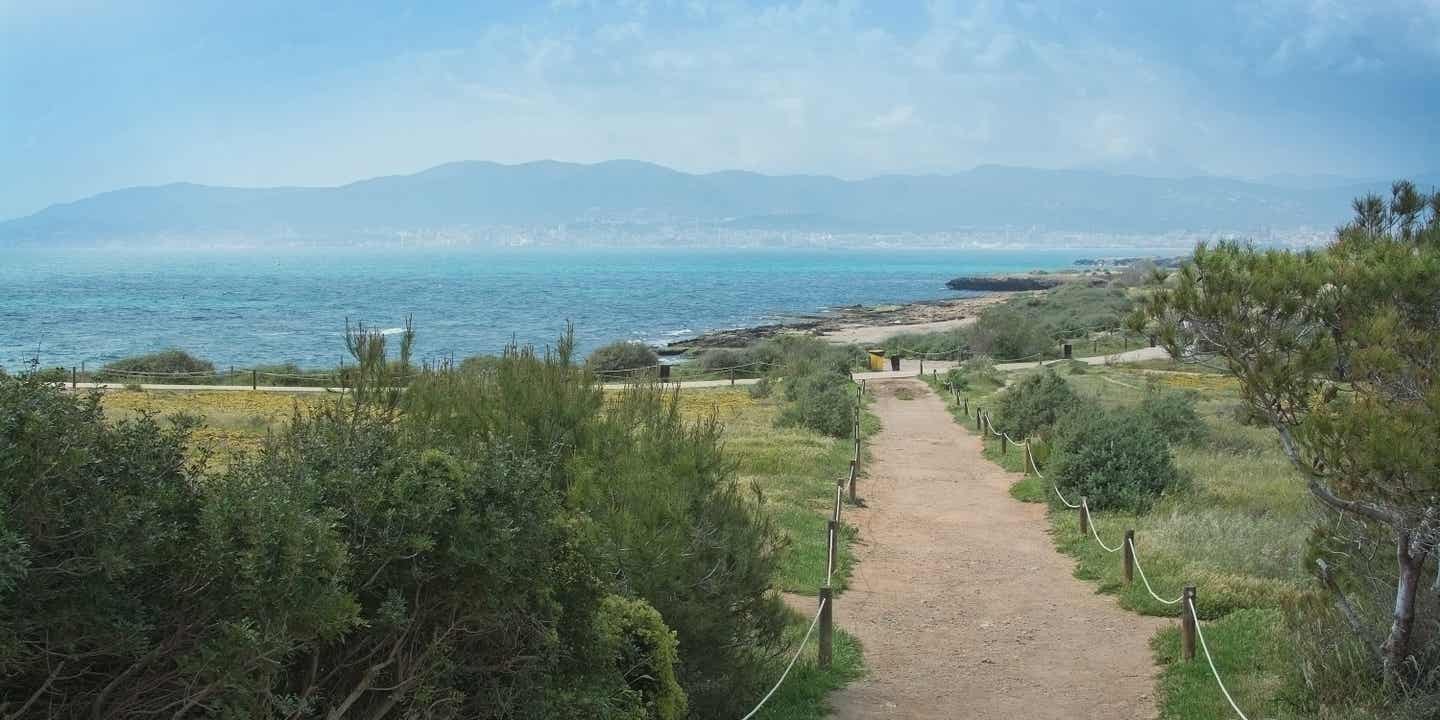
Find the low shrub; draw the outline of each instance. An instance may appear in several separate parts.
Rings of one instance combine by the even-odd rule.
[[[591,370],[601,372],[629,371],[656,366],[660,360],[654,349],[644,343],[633,341],[618,341],[599,347],[588,356],[586,363]]]
[[[1173,444],[1196,444],[1206,437],[1207,427],[1195,408],[1198,394],[1193,391],[1174,391],[1165,389],[1161,383],[1153,379],[1148,384],[1137,411],[1144,416]]]
[[[767,339],[749,349],[747,353],[751,362],[763,362],[767,372],[788,377],[794,377],[820,371],[846,374],[865,365],[865,351],[854,345],[836,345],[815,337],[795,334],[782,334]]]
[[[1043,323],[1035,321],[1025,313],[1008,305],[989,307],[967,331],[972,351],[1001,359],[1002,361],[1028,359],[1047,351],[1053,351],[1055,344],[1051,329]]]
[[[1181,482],[1168,441],[1148,417],[1132,409],[1107,410],[1095,403],[1080,402],[1064,415],[1055,426],[1053,456],[1048,460],[1047,475],[1053,470],[1055,482],[1070,495],[1086,496],[1091,510],[1112,509],[1142,511],[1147,510],[1156,498]]]
[[[764,366],[756,364],[748,351],[734,348],[711,348],[701,353],[698,360],[701,369],[707,372],[721,372],[732,373],[737,377],[751,377],[765,372]]]
[[[193,375],[199,373],[213,373],[215,368],[212,362],[194,356],[183,350],[173,348],[153,353],[124,358],[105,364],[96,376],[103,381],[115,380],[138,373],[157,375]]]
[[[804,427],[832,437],[842,438],[851,435],[856,403],[856,399],[847,376],[831,372],[814,372],[785,380],[784,395],[789,402],[776,421],[782,426],[795,426]]]
[[[475,355],[463,359],[459,366],[462,373],[491,373],[495,372],[502,360],[499,356],[491,355]]]
[[[963,391],[969,389],[970,385],[970,376],[962,369],[957,367],[947,371],[944,377],[944,382],[947,387]]]
[[[762,377],[756,382],[748,387],[748,393],[750,397],[758,399],[766,398],[770,396],[772,390],[770,381],[768,377]]]
[[[1047,432],[1054,426],[1058,419],[1077,406],[1079,399],[1067,381],[1049,368],[1041,372],[1026,376],[999,395],[995,409],[994,421],[997,428],[1018,439]]]

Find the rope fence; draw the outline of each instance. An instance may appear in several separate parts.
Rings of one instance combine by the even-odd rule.
[[[850,503],[855,505],[858,468],[862,455],[862,410],[867,390],[865,380],[856,383],[856,401],[852,424],[854,454],[849,463],[849,473],[836,480],[832,511],[826,525],[826,553],[825,580],[818,593],[819,605],[807,631],[798,644],[787,665],[776,682],[751,711],[740,720],[752,720],[781,687],[818,627],[817,664],[822,669],[830,669],[833,658],[833,609],[834,603],[833,578],[839,563],[841,520],[847,489]]]
[[[1080,533],[1089,535],[1107,554],[1123,551],[1122,566],[1125,582],[1133,584],[1133,577],[1137,573],[1147,593],[1156,601],[1167,606],[1184,605],[1180,612],[1182,657],[1186,662],[1194,660],[1196,640],[1220,691],[1234,712],[1243,720],[1249,719],[1230,694],[1220,674],[1205,640],[1196,608],[1196,587],[1188,584],[1179,598],[1167,599],[1157,593],[1146,576],[1140,562],[1134,538],[1134,529],[1128,529],[1119,545],[1111,547],[1102,539],[1093,521],[1087,497],[1081,496],[1078,503],[1073,503],[1064,496],[1056,483],[1042,475],[1034,458],[1032,439],[1017,441],[1004,432],[996,429],[991,416],[982,408],[976,408],[976,428],[983,436],[1000,438],[1003,453],[1007,443],[1019,446],[1025,450],[1023,471],[1027,474],[1033,471],[1037,478],[1046,482],[1063,505],[1079,512]],[[968,409],[968,397],[965,402]]]

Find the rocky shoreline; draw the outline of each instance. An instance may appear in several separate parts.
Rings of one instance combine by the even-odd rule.
[[[711,348],[742,348],[764,339],[787,333],[814,335],[836,343],[879,344],[888,336],[905,332],[931,332],[962,327],[974,321],[985,306],[1001,302],[1015,294],[1044,292],[1064,284],[1076,282],[1099,286],[1108,285],[1116,271],[1125,269],[1114,260],[1080,260],[1075,263],[1085,269],[1050,272],[1039,271],[982,276],[961,276],[946,282],[951,290],[988,293],[980,296],[919,301],[906,304],[867,307],[858,305],[841,307],[822,314],[801,315],[785,322],[707,332],[694,338],[674,341],[657,350],[661,355],[674,356]],[[1165,266],[1178,265],[1183,258],[1124,258],[1124,265],[1145,260]]]
[[[783,334],[803,334],[817,336],[839,343],[852,342],[878,342],[883,336],[903,332],[925,332],[960,326],[973,322],[984,307],[1003,301],[1010,293],[989,296],[927,300],[898,305],[838,307],[827,313],[801,316],[786,322],[708,332],[694,338],[674,341],[657,350],[663,355],[677,355],[710,348],[742,348],[764,339]]]

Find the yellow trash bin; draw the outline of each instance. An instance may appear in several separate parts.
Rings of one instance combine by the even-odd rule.
[[[885,370],[885,356],[886,354],[884,349],[871,349],[867,351],[869,368],[872,371],[881,371]]]

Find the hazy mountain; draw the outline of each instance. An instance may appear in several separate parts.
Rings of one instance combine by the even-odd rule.
[[[401,238],[408,234],[481,229],[568,228],[672,227],[852,233],[956,232],[1014,228],[1051,231],[1129,234],[1180,231],[1234,231],[1303,227],[1330,228],[1346,218],[1351,197],[1383,185],[1269,184],[1214,177],[1158,178],[1098,171],[983,166],[952,175],[894,175],[854,181],[821,176],[773,176],[734,171],[694,175],[639,161],[614,161],[588,165],[547,161],[515,165],[478,162],[450,163],[412,175],[381,177],[332,188],[237,188],[179,184],[117,190],[0,223],[0,246],[211,243],[226,238],[256,243]]]

